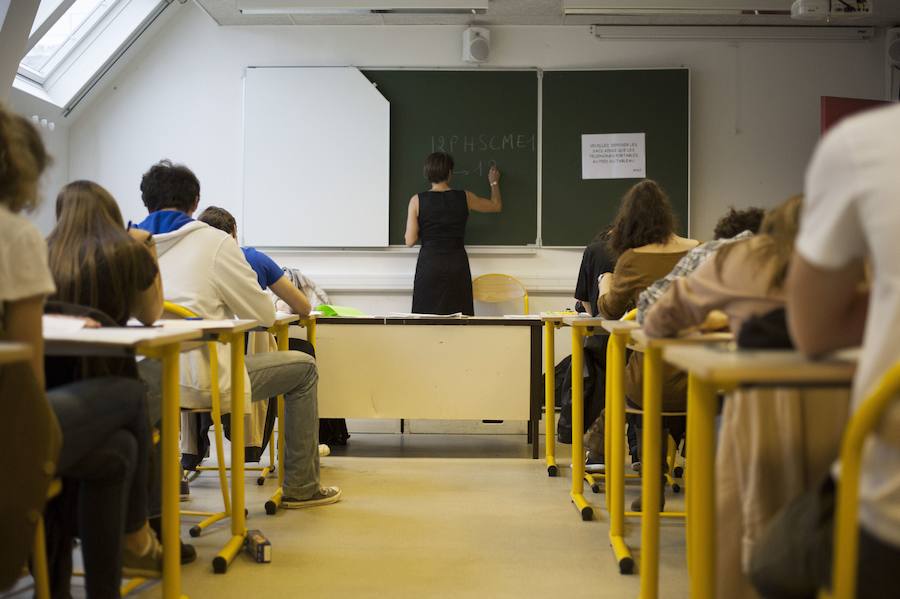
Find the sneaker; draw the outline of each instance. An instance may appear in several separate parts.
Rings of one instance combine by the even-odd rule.
[[[600,473],[605,473],[605,467],[604,456],[600,455],[595,457],[594,455],[589,453],[586,460],[585,467],[585,472],[593,474]]]
[[[665,481],[663,481],[660,491],[660,495],[659,510],[660,512],[664,511],[665,503]],[[642,512],[642,499],[643,498],[639,497],[632,501],[631,507],[632,511],[637,512]]]
[[[132,552],[127,549],[123,549],[122,558],[122,576],[128,578],[160,578],[162,575],[162,568],[163,556],[162,547],[155,534],[150,533],[150,546],[144,555],[138,555]]]
[[[318,453],[320,457],[324,457],[329,456],[331,452],[330,447],[326,444],[319,444],[318,447]]]
[[[182,502],[190,500],[190,489],[189,482],[186,478],[182,478],[180,482],[180,499]]]
[[[305,499],[299,499],[291,497],[284,497],[282,500],[282,507],[286,509],[299,509],[324,505],[335,503],[341,499],[342,493],[338,487],[321,487],[312,497]]]
[[[592,454],[599,455],[604,453],[604,426],[605,414],[601,411],[601,415],[593,422],[584,435],[584,448]]]

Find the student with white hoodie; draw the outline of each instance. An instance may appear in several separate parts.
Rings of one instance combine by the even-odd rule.
[[[143,176],[141,184],[142,199],[150,214],[138,227],[151,233],[156,244],[166,299],[186,307],[204,318],[211,319],[243,318],[257,320],[264,326],[272,325],[275,315],[273,303],[259,285],[257,278],[234,239],[226,233],[192,218],[199,204],[200,184],[193,171],[164,159],[150,168]],[[283,508],[302,508],[338,502],[342,493],[338,487],[321,487],[319,481],[317,386],[318,377],[314,357],[295,351],[279,351],[246,356],[245,400],[257,401],[285,394],[285,472]],[[181,355],[181,404],[186,408],[208,407],[210,394],[209,354],[206,347]],[[141,365],[141,375],[151,387],[151,418],[159,419],[161,368],[159,362],[146,360]],[[227,348],[217,344],[220,392],[223,412],[231,410],[230,361]]]

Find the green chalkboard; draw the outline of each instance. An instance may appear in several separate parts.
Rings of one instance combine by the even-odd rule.
[[[646,176],[659,182],[668,193],[679,220],[681,233],[686,233],[689,213],[689,75],[688,69],[654,69],[650,70],[543,71],[542,244],[546,246],[582,246],[589,242],[597,231],[612,220],[624,191],[641,179],[582,179],[582,134],[644,133],[646,149]]]
[[[537,119],[538,77],[536,71],[364,70],[364,75],[375,84],[391,105],[389,240],[390,244],[403,244],[408,203],[411,196],[428,188],[422,172],[425,157],[433,151],[448,151],[454,158],[456,167],[451,184],[454,188],[466,189],[487,198],[491,194],[486,172],[494,161],[502,172],[501,186],[504,208],[500,214],[470,213],[466,237],[467,245],[520,245],[535,244],[537,236]]]

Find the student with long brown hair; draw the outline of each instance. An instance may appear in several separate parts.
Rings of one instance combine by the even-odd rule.
[[[609,248],[617,258],[613,272],[602,274],[599,279],[599,296],[597,302],[600,315],[612,319],[618,319],[637,306],[638,297],[650,285],[667,275],[688,251],[699,245],[698,241],[679,236],[676,232],[676,219],[667,195],[657,182],[644,179],[630,188],[623,198],[608,237]],[[686,379],[681,373],[667,367],[664,374],[663,401],[665,411],[683,411],[686,397]],[[625,385],[626,399],[638,408],[642,401],[642,354],[632,354],[627,360]],[[590,451],[592,463],[601,461],[604,446],[603,413],[589,428],[584,439]],[[634,509],[640,509],[639,500],[632,505]]]
[[[746,575],[753,549],[779,509],[820,481],[836,456],[847,413],[849,395],[842,390],[742,389],[728,395],[724,404],[716,461],[717,559],[717,597],[757,599]],[[649,311],[644,323],[644,332],[653,337],[673,336],[683,329],[699,325],[713,309],[726,313],[730,329],[738,336],[746,322],[785,307],[785,281],[800,220],[801,197],[796,195],[765,215],[759,235],[724,246],[687,277],[677,279]]]
[[[146,466],[141,470],[140,449],[150,444],[143,387],[140,382],[119,377],[80,381],[50,390],[46,396],[53,413],[44,418],[49,422],[6,420],[0,439],[30,448],[35,455],[47,456],[38,468],[23,469],[4,460],[2,476],[13,488],[2,495],[0,517],[13,517],[5,506],[17,504],[16,497],[35,487],[35,481],[51,475],[64,478],[64,492],[55,502],[75,502],[77,534],[81,537],[88,597],[95,598],[118,597],[123,565],[148,576],[159,575],[161,568],[161,547],[146,523]],[[17,392],[3,393],[9,414],[25,414],[14,402],[36,404],[42,400],[44,381],[42,314],[45,299],[56,289],[47,265],[47,247],[36,228],[18,213],[38,205],[38,179],[50,161],[37,130],[27,120],[0,107],[0,340],[28,343],[34,352],[30,367],[14,371]],[[54,519],[49,519],[48,533],[60,542],[49,545],[51,556],[51,591],[54,597],[68,597],[73,545],[65,540],[68,528],[60,533]],[[10,527],[0,525],[0,587],[9,585],[7,565],[15,571],[23,565],[19,554],[34,538],[6,537],[25,530],[15,522]],[[51,447],[59,448],[59,431],[62,444],[61,451],[47,451]],[[30,509],[40,509],[44,499],[32,505]]]
[[[122,327],[132,316],[148,326],[161,316],[163,307],[162,288],[153,240],[148,232],[137,229],[126,230],[118,205],[106,189],[94,182],[81,180],[67,184],[58,194],[56,205],[57,224],[48,238],[49,262],[57,287],[56,299],[97,309],[108,315]]]

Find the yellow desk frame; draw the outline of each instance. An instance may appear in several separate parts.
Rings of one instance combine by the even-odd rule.
[[[856,366],[850,360],[824,361],[813,362],[792,351],[746,351],[717,350],[706,347],[671,346],[663,348],[663,360],[688,373],[688,405],[687,442],[691,452],[690,473],[686,480],[687,514],[687,556],[690,585],[689,595],[693,599],[714,599],[716,584],[715,423],[718,406],[717,392],[743,385],[776,385],[791,386],[807,384],[849,384]]]

